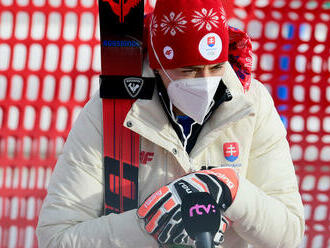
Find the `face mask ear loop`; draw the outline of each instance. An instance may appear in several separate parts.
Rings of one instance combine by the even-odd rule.
[[[151,46],[152,48],[157,61],[161,67],[162,70],[170,80],[171,82],[174,81],[169,75],[163,67],[158,56],[154,47],[153,40],[153,35],[151,31],[150,32],[150,40]],[[152,22],[151,20],[149,30],[151,30]]]
[[[156,59],[161,67],[162,71],[164,72],[171,82],[173,82],[172,78],[169,75],[163,67],[158,56],[154,47],[153,40],[153,35],[151,31],[149,32],[150,34],[150,41],[152,49],[156,58]],[[170,111],[172,119],[175,121],[175,118],[173,110],[173,105],[170,99]],[[149,30],[151,30],[152,24],[152,20],[150,23]]]

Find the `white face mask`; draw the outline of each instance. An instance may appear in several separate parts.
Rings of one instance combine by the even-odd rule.
[[[205,77],[184,79],[171,81],[167,89],[168,95],[171,101],[178,109],[191,118],[199,124],[203,123],[205,117],[209,111],[212,106],[211,104],[216,91],[222,76],[217,76],[215,77]]]
[[[167,88],[167,92],[171,102],[171,104],[175,105],[178,109],[191,118],[199,124],[202,124],[207,114],[212,106],[211,104],[216,91],[222,76],[211,77],[191,78],[187,79],[173,80],[171,78],[163,67],[160,61],[153,44],[152,34],[151,32],[150,39],[152,48],[156,58],[161,67],[162,70],[170,80],[171,82]]]

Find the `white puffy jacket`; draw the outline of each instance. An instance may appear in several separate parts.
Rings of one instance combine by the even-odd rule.
[[[161,107],[158,97],[154,95],[152,100],[137,100],[127,115],[125,122],[129,121],[133,124],[130,128],[141,136],[141,151],[149,154],[148,159],[143,159],[139,171],[139,204],[143,201],[147,196],[165,184],[189,172],[198,170],[203,166],[229,166],[235,168],[240,176],[239,186],[236,198],[225,214],[234,223],[225,234],[224,248],[242,248],[251,245],[264,248],[271,247],[293,248],[298,246],[302,239],[304,231],[303,207],[299,193],[286,135],[286,131],[275,108],[271,97],[266,89],[260,82],[253,80],[249,91],[244,93],[243,88],[231,66],[227,63],[223,81],[232,94],[233,99],[220,105],[209,121],[205,124],[191,153],[187,154]],[[47,247],[89,247],[111,248],[142,247],[158,247],[157,242],[144,231],[141,221],[137,219],[135,209],[121,214],[103,215],[103,192],[104,186],[102,156],[102,101],[96,94],[87,104],[74,124],[54,170],[48,189],[48,194],[44,202],[39,218],[37,233],[40,248]],[[239,156],[234,162],[230,162],[224,157],[223,145],[229,142],[237,142],[239,149]]]

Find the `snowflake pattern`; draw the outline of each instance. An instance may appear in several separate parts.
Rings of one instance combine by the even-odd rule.
[[[221,7],[220,10],[220,18],[225,26],[229,25],[227,24],[227,20],[225,11],[223,7]]]
[[[157,20],[155,15],[153,15],[151,19],[150,26],[150,33],[153,35],[151,36],[155,36],[156,35],[156,31],[158,27]]]
[[[177,16],[174,12],[170,12],[169,16],[164,15],[160,25],[161,29],[164,33],[165,36],[168,32],[173,36],[175,36],[177,32],[178,31],[182,33],[184,33],[184,28],[186,28],[187,21],[185,19],[181,11]]]
[[[196,27],[198,27],[198,31],[202,29],[205,25],[205,28],[209,31],[211,31],[212,27],[218,28],[219,21],[219,17],[216,12],[213,11],[213,8],[208,11],[204,8],[199,12],[200,11],[194,11],[195,13],[195,15],[193,15],[193,19],[190,21],[195,24],[193,25]]]

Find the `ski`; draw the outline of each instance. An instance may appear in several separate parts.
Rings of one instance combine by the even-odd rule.
[[[102,99],[103,123],[103,148],[104,170],[104,214],[119,213],[138,207],[138,184],[139,150],[140,142],[139,135],[124,127],[123,124],[126,116],[132,105],[138,98],[151,99],[153,90],[153,79],[147,78],[142,78],[143,52],[142,42],[143,38],[144,4],[143,0],[99,0],[99,11],[101,46],[101,64],[100,87],[100,96]]]

